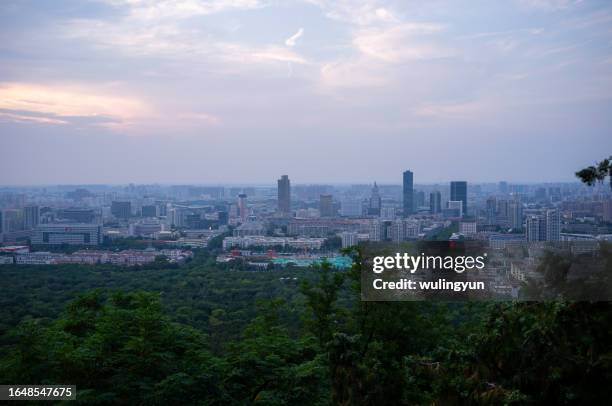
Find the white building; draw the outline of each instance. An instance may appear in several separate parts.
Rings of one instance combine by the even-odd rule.
[[[342,242],[342,248],[352,247],[357,245],[359,241],[359,234],[355,232],[342,232],[340,235]]]
[[[321,248],[326,238],[302,238],[280,237],[256,236],[246,236],[244,237],[226,237],[223,241],[223,249],[228,250],[235,247],[240,248],[258,247],[267,248],[278,246],[302,249],[321,249]]]
[[[462,235],[468,236],[475,235],[477,232],[477,223],[475,222],[465,222],[463,221],[459,223],[459,233],[464,234]]]

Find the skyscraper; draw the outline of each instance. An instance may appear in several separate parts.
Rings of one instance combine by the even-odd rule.
[[[431,214],[436,214],[441,212],[441,194],[439,191],[435,191],[430,193],[430,202],[429,200]]]
[[[36,227],[39,223],[39,206],[27,206],[23,208],[24,214],[24,225],[26,229],[32,229]]]
[[[414,199],[413,178],[413,174],[410,170],[406,170],[403,174],[403,216],[408,217],[414,213]]]
[[[526,222],[526,233],[527,241],[560,241],[560,214],[558,210],[547,210],[546,212],[540,215],[530,216]]]
[[[243,193],[242,193],[238,195],[238,213],[240,218],[242,222],[246,222],[247,217],[248,215],[247,198],[247,194]]]
[[[463,216],[467,215],[467,181],[452,181],[450,184],[450,201],[462,201],[462,214]]]
[[[547,210],[545,215],[546,223],[546,241],[560,241],[560,214],[558,210]]]
[[[278,186],[278,210],[280,214],[284,215],[288,215],[291,210],[290,197],[290,181],[287,175],[282,175],[280,179],[277,180]]]
[[[382,201],[380,196],[378,187],[376,183],[376,181],[371,191],[371,196],[369,202],[368,214],[370,215],[374,215],[379,216],[381,212]]]
[[[3,209],[1,218],[2,222],[1,228],[3,233],[9,233],[24,230],[24,217],[23,210],[19,209]]]
[[[522,205],[520,201],[511,201],[508,205],[508,224],[512,229],[519,230],[523,228],[523,214]]]
[[[321,195],[320,196],[320,202],[319,206],[320,214],[321,217],[332,217],[334,216],[333,205],[333,198],[331,194],[323,194]]]
[[[486,201],[486,220],[488,225],[492,225],[497,224],[497,201],[495,197],[489,197]]]

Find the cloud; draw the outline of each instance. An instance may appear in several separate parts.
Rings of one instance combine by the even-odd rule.
[[[221,73],[234,72],[248,69],[256,65],[291,62],[299,64],[307,63],[305,58],[290,49],[273,44],[257,45],[221,40],[214,40],[207,34],[196,29],[187,28],[173,21],[137,24],[128,19],[112,23],[100,20],[76,19],[64,24],[64,36],[69,39],[85,40],[96,48],[121,53],[121,57],[129,58],[148,57],[177,62],[189,67],[206,63],[207,69]],[[301,28],[297,33],[286,41],[291,49],[297,40],[304,33]],[[181,74],[185,74],[186,70],[182,67]]]
[[[324,13],[327,18],[355,25],[361,26],[389,22],[393,22],[398,20],[393,12],[387,8],[378,6],[376,1],[370,0],[306,0],[319,7]]]
[[[435,24],[413,23],[405,23],[388,28],[368,28],[357,31],[353,39],[353,44],[359,51],[368,56],[381,61],[393,63],[409,60],[418,60],[433,59],[449,57],[454,55],[454,51],[434,41],[428,39],[424,39],[425,36],[439,32],[443,29],[442,26]]]
[[[154,21],[164,19],[182,19],[196,16],[213,14],[227,11],[248,10],[260,8],[266,6],[267,2],[259,0],[100,0],[103,2],[127,11],[130,18],[142,21]]]
[[[551,11],[558,10],[567,9],[578,4],[582,2],[582,0],[518,0],[519,4],[531,8],[543,10],[547,10]]]
[[[285,42],[285,43],[288,47],[292,47],[295,46],[297,39],[298,39],[303,36],[304,30],[303,28],[299,28],[299,30],[292,36],[288,38]]]
[[[121,122],[126,122],[136,117],[146,114],[149,108],[143,101],[129,96],[108,95],[93,87],[81,87],[73,85],[45,85],[39,84],[6,82],[0,84],[0,109],[7,111],[18,112],[22,115],[27,112],[32,118],[37,116],[34,114],[46,115],[58,119],[74,117],[106,117]]]
[[[172,128],[190,129],[215,126],[221,122],[219,118],[206,112],[189,110],[184,108],[175,113],[171,106],[153,105],[137,97],[120,94],[114,89],[77,84],[65,84],[51,85],[32,83],[9,83],[0,83],[0,120],[21,123],[31,123],[61,125],[70,125],[80,128],[91,126],[103,127],[118,132],[136,135],[144,135],[158,133],[160,129],[169,134],[174,134]]]

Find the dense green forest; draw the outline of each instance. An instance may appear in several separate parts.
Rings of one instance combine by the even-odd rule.
[[[128,269],[100,266],[0,266],[3,288],[0,300],[1,321],[0,374],[1,383],[77,384],[79,404],[302,404],[377,405],[410,404],[603,404],[609,402],[609,385],[612,381],[612,308],[609,303],[560,302],[538,303],[481,303],[361,302],[359,296],[359,257],[350,271],[340,271],[329,268],[253,271],[238,263],[217,265],[208,250],[200,250],[192,262],[178,267],[155,266]]]

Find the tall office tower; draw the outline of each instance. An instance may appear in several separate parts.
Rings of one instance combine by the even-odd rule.
[[[39,213],[39,206],[27,206],[23,208],[24,218],[24,223],[25,229],[32,229],[36,227],[39,223],[40,214]]]
[[[560,214],[558,210],[547,210],[545,215],[546,227],[546,241],[560,241]]]
[[[560,214],[558,210],[547,210],[545,213],[537,216],[531,216],[527,219],[526,226],[526,236],[528,241],[560,241]]]
[[[498,200],[497,201],[497,205],[496,212],[497,216],[506,220],[509,216],[508,209],[509,211],[508,204],[509,204],[508,200],[502,199]]]
[[[414,214],[414,197],[413,178],[413,174],[410,170],[406,170],[403,174],[403,216],[407,217]]]
[[[430,193],[430,210],[431,214],[436,214],[441,212],[441,194],[439,191],[435,191]]]
[[[238,195],[238,213],[240,218],[242,222],[246,222],[246,221],[248,214],[247,198],[247,194],[243,193],[242,193]]]
[[[183,225],[183,214],[181,209],[176,207],[171,207],[167,209],[167,215],[166,217],[170,225],[177,227],[182,227]]]
[[[512,229],[519,230],[523,228],[523,214],[522,205],[520,201],[511,201],[508,205],[508,224]]]
[[[545,229],[546,227],[544,219],[540,216],[529,216],[526,221],[526,227],[525,232],[527,241],[531,242],[534,241],[545,241]]]
[[[285,215],[289,215],[291,211],[290,196],[290,181],[287,175],[282,175],[281,178],[277,180],[278,188],[278,210],[280,214]]]
[[[376,219],[371,221],[369,227],[368,233],[368,237],[370,241],[382,241],[384,238],[384,222],[380,220]]]
[[[500,194],[507,194],[508,192],[508,183],[504,181],[500,181],[498,185],[498,190]]]
[[[425,206],[425,193],[422,191],[417,191],[414,195],[415,201],[414,205],[415,209]]]
[[[1,228],[3,233],[9,233],[17,231],[24,231],[24,219],[23,210],[19,209],[3,209],[2,212],[2,224]]]
[[[489,197],[486,202],[486,220],[488,225],[493,225],[497,224],[497,201],[495,197]]]
[[[131,217],[131,202],[127,201],[112,201],[111,206],[111,214],[117,218],[124,219]]]
[[[467,206],[467,181],[452,181],[450,184],[450,201],[462,201],[462,215],[468,215]]]
[[[0,234],[4,234],[4,236],[0,235],[0,243],[3,239],[6,243],[6,235],[15,232],[19,232],[24,230],[24,220],[23,211],[20,209],[5,209],[0,211]]]
[[[381,214],[381,210],[382,202],[376,182],[375,182],[371,192],[370,200],[369,201],[368,214],[378,216]]]
[[[334,217],[333,202],[333,198],[331,194],[321,194],[320,197],[320,202],[319,206],[320,214],[321,217]]]

